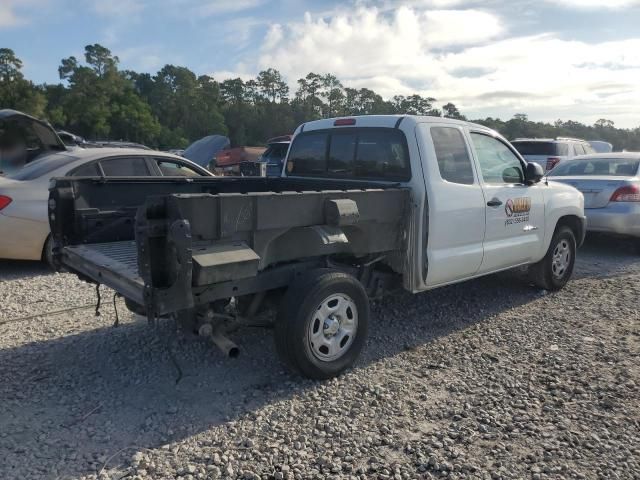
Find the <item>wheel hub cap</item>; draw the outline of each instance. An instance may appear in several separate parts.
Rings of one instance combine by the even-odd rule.
[[[309,322],[308,333],[308,342],[312,353],[320,361],[332,361],[341,357],[349,350],[355,338],[358,324],[358,316],[356,304],[349,296],[342,294],[336,294],[328,297],[320,303]]]

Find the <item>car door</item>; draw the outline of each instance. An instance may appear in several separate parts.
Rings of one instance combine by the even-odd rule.
[[[525,164],[508,144],[501,139],[483,132],[471,132],[474,155],[479,169],[485,201],[486,229],[483,245],[484,254],[479,273],[488,273],[530,262],[539,250],[544,238],[544,198],[540,184],[528,185],[524,183]]]
[[[429,200],[429,224],[427,248],[428,267],[426,284],[430,286],[454,282],[475,275],[481,265],[485,230],[484,198],[479,180],[473,164],[467,139],[461,126],[449,124],[423,123],[418,126],[419,144],[434,150],[423,153],[423,167]],[[424,161],[432,158],[436,160],[429,162]]]

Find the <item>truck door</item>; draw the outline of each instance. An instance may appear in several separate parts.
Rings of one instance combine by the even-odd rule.
[[[418,126],[418,132],[420,147],[428,150],[422,154],[423,169],[429,201],[429,225],[427,247],[428,266],[426,284],[432,286],[448,283],[473,276],[478,270],[482,261],[485,224],[484,198],[479,180],[473,164],[469,146],[462,127],[450,124],[423,123]]]
[[[471,137],[480,174],[485,199],[486,219],[486,231],[484,241],[484,256],[479,273],[486,273],[530,262],[539,251],[544,238],[544,199],[541,185],[525,185],[524,180],[524,164],[509,146],[500,139],[482,132],[471,132]]]

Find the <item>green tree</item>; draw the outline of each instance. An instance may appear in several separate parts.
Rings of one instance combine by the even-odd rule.
[[[22,73],[22,61],[17,57],[12,49],[6,48],[0,48],[0,106],[3,108],[9,108],[21,111],[38,117],[43,116],[46,105],[46,98],[41,88],[36,87],[31,81],[25,79]]]
[[[447,118],[450,118],[462,120],[466,120],[465,116],[461,114],[457,107],[452,103],[446,103],[442,108],[443,116]]]

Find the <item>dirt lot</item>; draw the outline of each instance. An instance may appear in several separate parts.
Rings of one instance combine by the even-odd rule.
[[[117,303],[122,325],[115,329],[112,296],[104,290],[102,316],[94,317],[95,289],[68,274],[51,274],[38,264],[0,262],[0,479],[135,478],[396,478],[640,478],[640,312],[640,258],[627,244],[595,238],[581,250],[575,280],[557,295],[534,289],[512,274],[497,275],[419,295],[400,295],[374,304],[369,343],[357,367],[338,379],[323,383],[308,382],[285,372],[276,357],[269,330],[254,329],[233,337],[243,350],[240,359],[228,360],[202,341],[181,337],[170,346],[185,375],[176,386],[176,371],[167,352],[168,324],[157,332]],[[73,307],[81,308],[57,314],[48,313]]]

